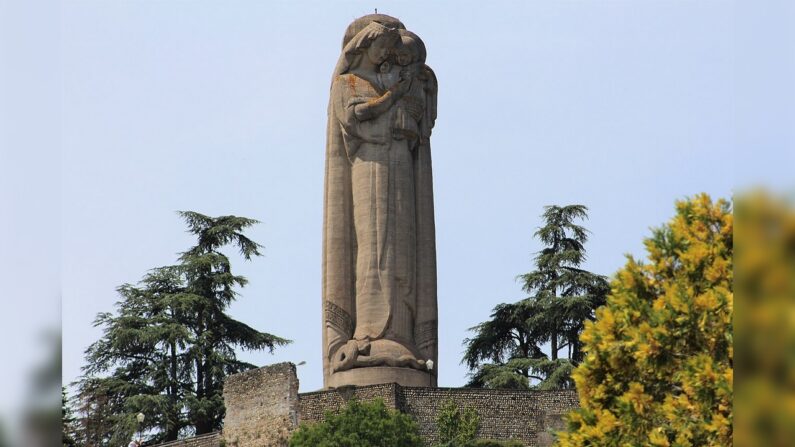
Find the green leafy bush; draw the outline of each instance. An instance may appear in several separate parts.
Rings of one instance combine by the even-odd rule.
[[[479,417],[475,409],[468,407],[462,410],[451,400],[447,400],[443,404],[439,411],[436,420],[440,443],[438,447],[454,447],[463,446],[475,440],[475,438],[479,424]]]
[[[327,412],[324,421],[312,424],[302,424],[293,434],[289,443],[290,447],[423,447],[416,424],[409,416],[387,408],[381,399],[368,402],[351,401],[337,413]]]
[[[486,439],[476,439],[477,432],[480,424],[480,418],[476,410],[471,407],[460,408],[451,400],[447,400],[442,405],[436,419],[439,441],[434,447],[522,447],[525,445],[521,442],[512,440],[506,441],[501,441]]]

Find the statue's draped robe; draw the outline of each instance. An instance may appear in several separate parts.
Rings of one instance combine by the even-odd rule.
[[[393,139],[391,124],[394,120],[394,109],[368,120],[359,120],[354,111],[355,106],[378,98],[384,93],[375,76],[368,80],[351,73],[337,75],[332,85],[327,139],[323,257],[324,339],[324,371],[328,376],[330,356],[350,339],[363,340],[391,339],[403,345],[420,359],[436,361],[436,281],[432,183],[429,139],[432,118],[418,142]]]

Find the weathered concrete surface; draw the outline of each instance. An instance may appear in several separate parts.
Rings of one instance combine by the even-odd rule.
[[[228,446],[243,447],[286,446],[290,433],[298,426],[298,399],[297,395],[299,384],[294,363],[281,363],[226,377],[224,388],[224,403],[226,407],[226,415],[224,423],[223,438]]]
[[[352,383],[356,383],[359,386],[373,385],[387,383],[398,383],[404,386],[431,387],[436,383],[435,376],[429,372],[405,368],[387,367],[370,367],[368,368],[358,368],[340,372],[331,375],[326,385],[328,389],[346,386]]]

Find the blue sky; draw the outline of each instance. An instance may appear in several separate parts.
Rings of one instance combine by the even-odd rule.
[[[38,293],[58,294],[62,298],[64,383],[79,376],[83,350],[101,334],[91,323],[98,312],[112,310],[117,286],[138,280],[150,268],[168,264],[192,242],[175,210],[192,210],[212,215],[235,214],[262,220],[249,234],[265,246],[265,256],[248,263],[233,257],[234,268],[251,280],[230,312],[253,327],[295,340],[275,353],[241,353],[242,358],[260,365],[281,361],[307,361],[299,370],[302,392],[321,388],[320,267],[324,148],[329,83],[345,27],[353,18],[378,10],[397,17],[426,41],[428,62],[439,78],[439,115],[432,139],[437,232],[440,323],[440,386],[461,386],[467,371],[459,364],[468,328],[486,319],[495,304],[524,298],[514,276],[531,270],[532,255],[541,247],[532,237],[544,205],[581,203],[590,208],[587,269],[609,276],[624,263],[624,253],[642,254],[642,238],[672,215],[673,201],[702,191],[726,198],[737,188],[759,183],[781,188],[791,187],[795,153],[795,33],[789,28],[795,13],[788,2],[674,1],[387,2],[133,1],[65,1],[53,12],[22,10],[17,16],[59,26],[36,34],[12,19],[29,49],[54,36],[52,70],[5,44],[4,60],[48,71],[48,82],[38,82],[17,69],[2,91],[12,101],[2,111],[12,122],[21,112],[26,126],[5,126],[5,146],[57,147],[59,151],[3,151],[5,159],[31,170],[5,168],[4,208],[18,215],[26,211],[51,219],[10,225],[9,248],[29,258],[31,267],[6,278],[36,284]],[[20,315],[36,314],[31,300],[14,303]],[[51,291],[34,279],[36,268],[56,283]],[[42,119],[35,98],[54,107]],[[3,321],[8,328],[19,327],[24,320],[10,317]],[[36,124],[45,119],[54,126],[49,133]]]

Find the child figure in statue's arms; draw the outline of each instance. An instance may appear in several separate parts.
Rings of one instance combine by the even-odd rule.
[[[415,147],[420,135],[419,124],[424,115],[426,98],[425,85],[427,78],[425,71],[425,54],[424,43],[409,32],[401,33],[402,44],[398,49],[396,55],[396,62],[401,67],[399,76],[403,79],[407,78],[411,79],[411,85],[408,92],[397,102],[393,134],[396,139],[406,139],[412,141],[411,148]]]
[[[413,149],[420,137],[420,122],[425,115],[427,82],[429,78],[425,64],[426,53],[423,42],[413,33],[400,29],[402,44],[395,49],[392,59],[395,63],[394,67],[387,62],[381,67],[384,79],[391,83],[409,81],[411,85],[408,90],[395,105],[395,119],[393,127],[393,137],[397,139],[406,139],[412,141],[409,146]]]

